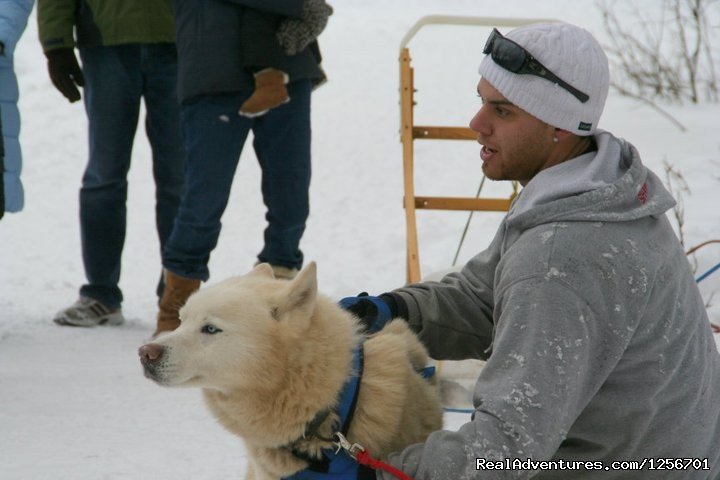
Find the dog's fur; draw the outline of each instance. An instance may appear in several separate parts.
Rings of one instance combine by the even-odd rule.
[[[292,448],[318,458],[322,449],[330,447],[338,415],[332,413],[320,426],[315,437],[302,438],[308,425],[320,411],[336,407],[339,393],[352,370],[352,352],[361,340],[357,318],[317,292],[316,267],[312,262],[291,281],[275,279],[269,264],[260,264],[249,273],[200,290],[191,296],[180,312],[182,323],[178,329],[142,347],[139,352],[147,377],[164,386],[202,387],[208,407],[225,428],[243,438],[249,452],[247,479],[268,480],[287,476],[307,466],[307,462],[293,455]],[[403,320],[395,320],[364,342],[364,368],[356,410],[347,436],[350,442],[359,444],[380,459],[410,444],[420,442],[442,425],[442,411],[436,387],[418,374],[428,360],[426,351]]]

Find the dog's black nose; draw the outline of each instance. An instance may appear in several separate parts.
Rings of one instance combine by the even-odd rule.
[[[160,360],[162,356],[164,351],[164,347],[157,344],[151,343],[143,346],[139,349],[138,353],[143,363],[152,363],[156,362]]]

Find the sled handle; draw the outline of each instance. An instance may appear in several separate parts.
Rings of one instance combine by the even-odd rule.
[[[558,23],[557,19],[545,19],[539,18],[535,19],[521,18],[497,17],[483,17],[463,16],[441,15],[429,15],[420,18],[416,22],[408,31],[401,40],[400,50],[404,49],[421,28],[428,25],[461,25],[476,26],[509,27],[517,27],[533,23]]]

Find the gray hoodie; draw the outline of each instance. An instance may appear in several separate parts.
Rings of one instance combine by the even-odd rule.
[[[503,221],[489,248],[472,259],[460,272],[448,275],[440,282],[419,283],[395,291],[408,305],[410,323],[435,359],[483,358],[488,360],[476,383],[473,419],[456,431],[435,431],[424,444],[413,445],[390,460],[416,480],[433,479],[658,479],[720,479],[720,359],[703,303],[685,255],[664,213],[675,203],[658,178],[642,164],[634,146],[604,131],[594,136],[599,149],[543,171],[528,183]],[[498,460],[502,459],[604,462],[573,470],[476,470],[476,459]],[[707,470],[651,470],[674,458],[697,458]],[[643,471],[612,470],[614,461],[644,461]]]

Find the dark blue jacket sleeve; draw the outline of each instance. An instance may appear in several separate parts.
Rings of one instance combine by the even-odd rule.
[[[288,17],[301,18],[302,14],[304,0],[224,0],[227,2],[255,9],[266,12],[280,15]]]

